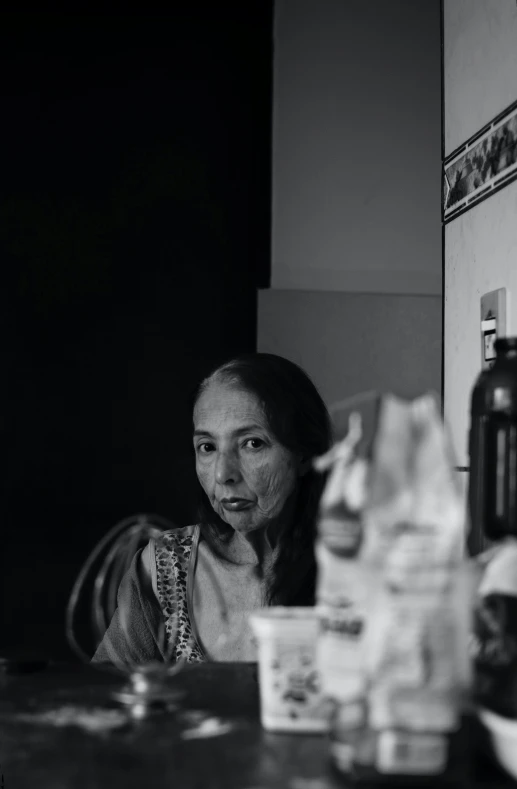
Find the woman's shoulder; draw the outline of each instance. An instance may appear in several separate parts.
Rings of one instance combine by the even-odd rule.
[[[149,578],[153,578],[153,586],[155,586],[154,579],[157,558],[173,554],[185,560],[193,547],[198,540],[200,527],[197,524],[184,527],[180,527],[162,532],[158,537],[151,538],[142,552],[142,563],[145,577]]]
[[[180,527],[162,532],[159,536],[153,539],[155,547],[163,547],[174,548],[175,546],[182,547],[191,544],[198,537],[200,526],[197,524],[184,527]]]
[[[165,531],[155,538],[150,540],[150,552],[156,559],[160,558],[165,561],[167,556],[170,558],[176,557],[181,561],[187,561],[192,551],[196,551],[199,540],[200,532],[200,525],[192,525]]]

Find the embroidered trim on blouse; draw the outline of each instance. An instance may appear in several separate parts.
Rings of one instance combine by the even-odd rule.
[[[155,551],[158,595],[165,621],[165,628],[168,646],[172,651],[172,656],[175,661],[184,660],[189,663],[204,662],[206,658],[195,638],[188,610],[187,586],[189,563],[195,537],[190,526],[163,533],[155,543]]]

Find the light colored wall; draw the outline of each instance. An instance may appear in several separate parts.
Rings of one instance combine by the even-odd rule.
[[[441,294],[440,174],[441,159],[440,17],[438,0],[277,0],[275,13],[273,119],[272,286],[277,288],[366,292]]]
[[[259,310],[261,317],[258,342],[260,350],[279,353],[301,365],[317,384],[324,399],[329,405],[345,397],[371,389],[391,391],[410,398],[428,390],[437,390],[441,372],[441,336],[437,328],[441,323],[441,299],[437,297],[394,296],[303,291],[271,291],[259,292]]]
[[[370,0],[277,0],[275,10],[272,215],[272,289],[259,293],[258,349],[288,356],[307,368],[329,402],[369,388],[415,394],[427,389],[441,390],[441,142],[440,17],[439,0]]]
[[[446,156],[456,149],[506,107],[513,103],[517,97],[516,85],[517,63],[517,3],[513,0],[444,0],[444,78],[445,152]]]
[[[517,186],[515,182],[446,225],[445,232],[445,271],[444,382],[445,414],[452,428],[455,449],[461,465],[468,465],[467,443],[471,389],[481,368],[480,341],[480,297],[486,292],[501,287],[508,288],[508,333],[515,333],[512,317],[517,318]],[[495,116],[517,99],[517,5],[514,0],[444,0],[444,54],[445,154],[449,155]]]

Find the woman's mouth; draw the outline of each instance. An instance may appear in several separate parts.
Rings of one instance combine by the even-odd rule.
[[[249,500],[242,498],[233,497],[221,499],[220,503],[223,508],[228,511],[239,511],[248,508],[252,506],[253,502]]]

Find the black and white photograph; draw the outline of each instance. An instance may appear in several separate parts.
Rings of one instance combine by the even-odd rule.
[[[0,324],[2,337],[0,534],[0,789],[510,789],[517,784],[517,1],[508,0],[198,0],[165,4],[8,4],[0,10]]]

